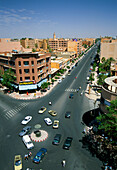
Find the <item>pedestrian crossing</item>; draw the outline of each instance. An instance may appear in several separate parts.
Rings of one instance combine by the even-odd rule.
[[[29,104],[28,102],[24,102],[19,105],[20,106],[15,106],[14,109],[12,109],[6,112],[5,115],[4,115],[7,120],[10,119],[14,116],[25,107]]]
[[[77,92],[77,89],[65,89],[65,91],[70,92]]]

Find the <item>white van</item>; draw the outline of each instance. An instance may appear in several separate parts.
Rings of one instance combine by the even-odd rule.
[[[27,149],[31,149],[34,148],[34,145],[31,140],[29,136],[28,135],[24,135],[22,138],[23,141],[27,148]]]

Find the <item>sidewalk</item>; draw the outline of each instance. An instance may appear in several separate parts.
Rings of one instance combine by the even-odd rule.
[[[89,84],[88,84],[86,89],[85,92],[86,97],[87,97],[92,100],[97,101],[95,100],[100,99],[100,95],[101,97],[100,93],[98,93],[93,89],[95,88],[90,88],[90,95],[89,92]],[[92,82],[92,86],[97,84],[97,72],[96,71],[91,73],[94,73],[94,81]]]

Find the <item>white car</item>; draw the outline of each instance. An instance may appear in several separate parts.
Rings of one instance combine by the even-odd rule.
[[[48,125],[52,125],[52,120],[49,118],[44,118],[45,123]]]
[[[59,78],[58,83],[61,83],[63,81],[60,79]]]
[[[62,78],[65,79],[65,75],[63,75]]]
[[[27,149],[31,149],[34,148],[34,145],[31,140],[29,136],[27,135],[26,135],[22,137],[22,139],[27,148]]]
[[[23,119],[25,120],[22,120],[21,124],[26,125],[30,120],[31,122],[32,116],[27,116]]]

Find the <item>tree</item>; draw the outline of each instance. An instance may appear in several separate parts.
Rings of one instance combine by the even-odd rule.
[[[91,81],[91,84],[93,80],[94,82],[94,74],[91,73],[90,78],[89,76],[89,81]]]
[[[38,48],[38,44],[36,42],[35,44],[35,48]]]
[[[45,83],[41,84],[41,88],[44,89],[46,89],[48,87],[48,83],[47,82],[43,82]]]
[[[87,46],[88,45],[84,44],[84,48],[87,48]]]
[[[108,142],[112,144],[115,144],[116,143],[117,129],[117,99],[112,101],[111,100],[110,106],[107,107],[106,110],[107,108],[107,113],[102,114],[96,118],[99,123],[100,121],[100,125],[98,127],[99,130],[103,130],[105,132],[109,139]],[[113,140],[110,140],[111,139]]]
[[[104,81],[107,77],[107,75],[102,74],[98,76],[98,79],[97,84],[102,85],[103,85]]]
[[[4,72],[3,77],[2,84],[7,87],[11,89],[13,89],[12,85],[11,85],[16,79],[15,75],[14,77],[14,71],[13,73],[12,68],[9,68],[8,70]]]
[[[33,47],[32,52],[36,52],[36,51]]]
[[[3,73],[1,69],[0,72],[0,77],[2,77]]]
[[[102,57],[101,61],[103,62],[101,63],[104,63],[106,59],[104,58],[106,57]]]

